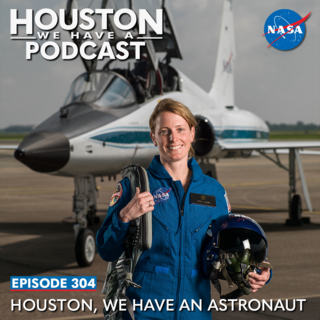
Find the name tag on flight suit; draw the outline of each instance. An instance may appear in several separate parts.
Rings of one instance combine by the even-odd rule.
[[[216,207],[216,201],[215,196],[199,194],[194,193],[190,193],[190,196],[191,204],[196,204],[204,206],[212,207]]]

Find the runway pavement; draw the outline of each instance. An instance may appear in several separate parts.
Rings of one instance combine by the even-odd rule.
[[[1,319],[102,319],[103,297],[100,293],[104,279],[107,265],[97,254],[94,264],[87,268],[79,268],[75,262],[74,247],[74,237],[71,218],[72,212],[73,179],[51,176],[34,172],[13,159],[11,151],[0,151],[0,301]],[[213,311],[213,319],[320,319],[320,309],[320,160],[318,156],[301,156],[312,203],[315,209],[314,213],[305,212],[303,216],[311,218],[311,224],[300,227],[287,227],[283,225],[288,215],[287,211],[288,199],[288,173],[262,157],[220,160],[217,164],[218,178],[227,191],[233,213],[246,214],[258,221],[265,230],[269,244],[269,260],[275,269],[272,281],[256,294],[249,295],[246,299],[270,300],[287,299],[307,299],[302,313],[298,309],[294,312],[278,310],[277,312]],[[10,292],[10,279],[12,275],[17,276],[29,275],[50,276],[79,275],[98,276],[98,292]],[[34,299],[84,299],[88,301],[93,299],[97,314],[86,311],[42,312],[11,311],[10,304],[12,299],[17,300]],[[98,203],[98,214],[102,220],[105,218],[110,198],[116,183],[105,178],[103,183],[97,177],[97,183],[100,187]],[[212,289],[212,299],[219,300],[219,295]],[[282,155],[281,160],[287,165],[287,156]],[[224,282],[222,290],[225,294],[228,290]],[[298,192],[302,195],[300,182],[297,186]],[[97,231],[99,224],[91,229]],[[306,210],[305,202],[302,207]]]

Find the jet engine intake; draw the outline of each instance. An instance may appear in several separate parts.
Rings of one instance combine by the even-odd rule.
[[[198,126],[196,130],[195,141],[193,145],[194,150],[196,156],[204,156],[206,155],[212,150],[214,143],[215,136],[213,127],[210,122],[207,118],[199,115],[195,116],[197,120]]]

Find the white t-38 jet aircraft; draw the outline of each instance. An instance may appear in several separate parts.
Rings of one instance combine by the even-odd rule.
[[[125,68],[114,67],[115,61],[110,59],[100,71],[96,69],[97,61],[82,59],[86,69],[73,83],[63,107],[49,118],[37,126],[16,148],[15,157],[28,167],[38,172],[71,177],[75,182],[74,203],[73,208],[77,221],[74,227],[76,238],[76,259],[80,266],[87,266],[93,262],[95,250],[95,239],[87,225],[97,221],[96,214],[97,206],[95,176],[115,176],[125,166],[135,162],[147,167],[158,150],[151,141],[148,120],[155,106],[160,99],[169,98],[179,101],[188,106],[198,120],[199,126],[194,147],[196,158],[205,173],[216,176],[214,164],[209,163],[209,159],[215,159],[233,157],[249,157],[254,149],[288,171],[290,184],[289,197],[289,224],[301,224],[301,198],[296,192],[295,160],[297,160],[305,198],[310,212],[312,208],[304,176],[298,149],[305,148],[320,147],[320,142],[268,142],[269,131],[266,123],[253,113],[239,109],[234,102],[234,68],[235,51],[232,0],[224,0],[223,14],[214,79],[211,90],[207,93],[181,72],[170,65],[172,58],[182,59],[174,27],[164,0],[146,1],[127,1],[127,7],[135,11],[149,4],[151,13],[157,8],[163,8],[163,34],[159,40],[151,29],[146,32],[149,37],[143,50],[142,60],[132,62]],[[124,41],[124,32],[114,27],[112,15],[109,15],[108,30],[114,31],[115,39],[110,41],[113,47],[120,41]],[[280,148],[289,152],[289,168],[285,168],[281,163],[277,152]],[[104,0],[101,8],[120,9],[118,0]],[[72,8],[76,8],[76,1],[69,0],[67,4],[67,19],[72,20]],[[270,157],[265,150],[274,150],[276,160]],[[78,47],[86,40],[74,40]],[[159,54],[165,57],[162,61],[158,60]],[[137,35],[137,30],[133,29],[132,33]]]

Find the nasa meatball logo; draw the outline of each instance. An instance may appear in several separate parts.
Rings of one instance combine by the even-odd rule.
[[[269,43],[268,48],[271,46],[279,50],[285,51],[294,49],[301,44],[305,36],[306,31],[305,22],[311,14],[311,12],[303,18],[293,10],[285,9],[281,9],[272,13],[267,19],[264,26],[264,33],[263,35]]]
[[[153,196],[155,204],[162,203],[164,203],[168,201],[170,197],[170,194],[171,188],[166,188],[162,187],[157,189],[153,192]]]

